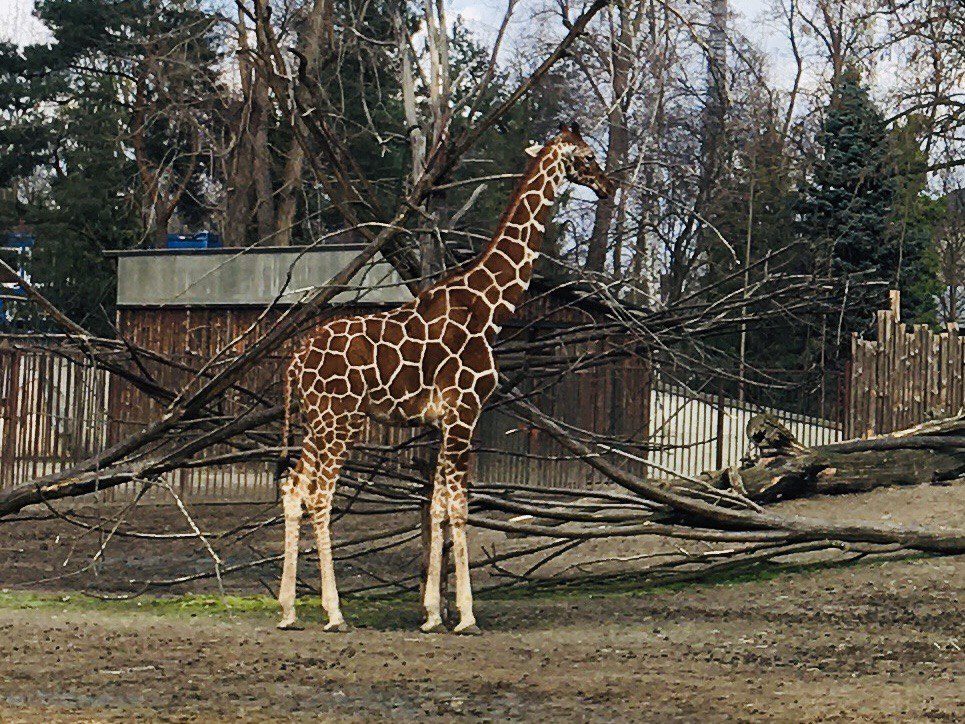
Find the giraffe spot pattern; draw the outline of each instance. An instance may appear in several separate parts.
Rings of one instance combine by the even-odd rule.
[[[441,521],[448,517],[452,526],[461,627],[474,625],[464,530],[469,511],[466,487],[472,434],[482,408],[498,384],[492,346],[501,326],[515,311],[528,285],[556,191],[565,178],[606,188],[608,183],[576,129],[567,129],[540,150],[531,162],[490,244],[470,266],[451,273],[406,304],[385,312],[330,320],[294,354],[286,375],[286,398],[296,394],[306,430],[299,462],[283,484],[285,519],[285,559],[279,596],[283,627],[294,623],[295,570],[301,508],[307,507],[315,524],[322,578],[323,601],[331,627],[342,623],[334,577],[328,521],[336,480],[352,444],[362,430],[365,416],[393,424],[432,424],[441,429],[442,441],[430,505],[429,583],[426,587],[427,630],[440,623],[438,591],[441,555]]]

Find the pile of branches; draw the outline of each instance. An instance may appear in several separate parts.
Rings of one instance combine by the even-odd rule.
[[[965,532],[859,522],[845,523],[771,512],[763,505],[792,491],[820,490],[830,468],[840,469],[872,449],[939,450],[953,462],[942,475],[961,476],[962,420],[949,421],[939,434],[928,428],[870,441],[854,441],[818,451],[788,451],[705,477],[659,484],[618,461],[646,463],[646,445],[581,430],[540,410],[520,387],[522,379],[550,379],[633,355],[650,356],[666,351],[692,366],[713,366],[704,341],[746,326],[833,312],[842,292],[832,281],[780,273],[780,265],[768,258],[752,284],[724,294],[733,279],[684,297],[670,308],[648,308],[633,303],[625,288],[618,295],[607,281],[549,267],[533,285],[534,298],[553,288],[555,305],[586,310],[588,322],[550,335],[508,335],[497,349],[503,378],[492,404],[552,437],[566,452],[611,483],[603,488],[578,493],[532,485],[483,485],[473,491],[471,524],[525,538],[527,542],[476,564],[502,567],[511,558],[526,558],[525,579],[549,561],[586,541],[609,537],[658,536],[715,544],[698,552],[681,549],[646,569],[657,579],[699,575],[728,566],[769,560],[804,551],[847,548],[857,555],[907,549],[937,553],[965,552]],[[277,309],[270,327],[255,323],[204,364],[191,365],[122,340],[98,338],[71,321],[22,278],[17,281],[30,300],[64,331],[54,339],[59,355],[102,368],[161,405],[163,413],[142,428],[69,468],[0,492],[0,519],[12,519],[27,506],[47,505],[121,485],[163,486],[166,475],[182,469],[272,461],[298,454],[279,445],[278,422],[282,412],[276,396],[246,386],[247,374],[331,312],[334,296],[354,291],[350,282],[379,255],[391,262],[414,291],[423,271],[417,254],[423,234],[411,228],[422,222],[427,202],[485,130],[496,124],[553,66],[606,3],[596,2],[570,24],[568,33],[535,71],[499,105],[455,137],[441,136],[403,202],[393,213],[380,214],[346,152],[317,109],[325,106],[302,68],[294,77],[285,71],[282,52],[265,18],[258,18],[258,29],[273,52],[257,58],[310,164],[349,227],[366,240],[364,248],[326,284],[305,291],[298,303]],[[405,444],[416,451],[400,463],[400,448],[368,445],[345,467],[339,511],[396,512],[423,507],[432,441],[424,434]],[[388,531],[344,544],[350,554],[402,544],[415,533],[409,529]],[[192,531],[211,553],[217,579],[248,566],[272,564],[271,556],[233,567],[224,565],[211,542],[230,535],[205,533],[192,523]],[[52,343],[35,335],[8,338],[6,343],[24,349]],[[106,523],[59,513],[75,524],[104,530]],[[176,370],[183,384],[164,384],[160,369]],[[412,586],[412,580],[385,582],[390,587]],[[171,486],[167,487],[190,521],[189,513]],[[107,527],[113,535],[125,532],[119,523]],[[460,251],[454,248],[451,261],[459,263]],[[261,527],[278,519],[250,522]]]
[[[611,311],[600,324],[567,330],[568,343],[552,347],[541,338],[507,340],[501,348],[504,378],[492,404],[553,437],[570,456],[601,474],[611,485],[582,490],[555,489],[538,483],[474,485],[470,522],[476,527],[508,534],[513,542],[473,563],[496,572],[497,586],[532,581],[548,563],[592,540],[652,536],[700,543],[695,549],[677,545],[669,552],[645,555],[634,576],[655,581],[674,581],[824,550],[843,551],[850,557],[910,550],[957,554],[965,550],[963,532],[858,522],[847,523],[771,513],[763,507],[772,501],[820,493],[864,490],[880,485],[949,481],[965,475],[965,418],[959,417],[884,436],[806,449],[778,422],[764,415],[751,421],[747,439],[759,451],[738,467],[657,483],[613,461],[645,462],[647,444],[596,434],[545,414],[513,383],[513,359],[530,357],[527,373],[538,378],[591,367],[631,353],[632,345],[593,347],[594,353],[552,354],[552,350],[580,349],[578,342],[608,338],[598,330],[619,330],[623,340],[660,339],[700,325],[707,309],[637,311],[601,294],[586,299]],[[260,555],[249,561],[226,565],[217,551],[250,531],[281,523],[280,515],[242,522],[228,531],[202,531],[165,477],[178,470],[293,459],[299,450],[280,446],[278,395],[245,387],[246,372],[260,363],[267,352],[304,329],[303,305],[285,310],[279,323],[250,339],[244,352],[220,356],[197,368],[123,341],[95,337],[61,315],[25,279],[20,282],[33,301],[64,326],[66,334],[8,336],[4,343],[22,350],[51,350],[73,361],[101,367],[165,407],[165,414],[139,431],[69,469],[0,492],[0,517],[14,521],[25,507],[39,504],[74,525],[111,536],[159,536],[126,528],[122,517],[96,520],[55,508],[52,503],[129,483],[141,486],[135,504],[152,485],[166,489],[190,523],[191,532],[176,537],[197,537],[211,554],[212,570],[140,582],[140,590],[224,577],[256,567],[278,565],[278,555]],[[399,446],[363,445],[345,468],[336,503],[337,516],[351,512],[376,515],[415,511],[424,506],[434,440],[424,433]],[[348,562],[412,542],[419,534],[417,522],[407,526],[378,528],[372,534],[342,542],[340,556]],[[411,590],[419,584],[414,574],[369,583],[356,590]],[[187,383],[174,389],[159,383],[158,367],[176,370]],[[310,292],[317,297],[346,289],[345,282]],[[241,414],[225,416],[223,401],[230,395]],[[524,570],[512,572],[511,561],[518,561]]]

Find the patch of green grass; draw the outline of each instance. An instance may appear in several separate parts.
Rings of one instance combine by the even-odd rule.
[[[189,595],[170,597],[143,596],[131,599],[105,599],[74,592],[61,594],[3,590],[0,594],[0,608],[102,610],[116,612],[148,612],[160,615],[183,615],[239,613],[256,613],[266,610],[269,599],[261,595],[253,597]]]
[[[13,609],[74,610],[119,613],[144,613],[164,617],[185,617],[204,616],[216,618],[235,616],[262,619],[268,624],[280,615],[277,600],[267,596],[204,595],[190,594],[166,597],[145,595],[132,599],[103,599],[78,593],[63,594],[5,590],[0,593],[0,608]],[[406,599],[388,598],[347,597],[343,602],[343,611],[356,625],[375,628],[411,627],[419,623],[422,611],[415,596]],[[297,601],[299,618],[307,624],[323,623],[327,619],[317,596],[303,595]]]
[[[541,581],[504,588],[479,591],[477,598],[498,609],[501,603],[526,600],[539,601],[562,599],[651,595],[677,591],[694,586],[737,585],[771,580],[789,575],[811,575],[825,570],[884,564],[887,560],[863,558],[855,560],[827,560],[805,563],[759,563],[718,573],[674,581],[654,580],[643,574],[629,573],[585,576],[578,579]],[[239,616],[273,624],[279,614],[278,602],[273,598],[263,595],[250,596],[189,594],[177,596],[141,596],[133,599],[107,600],[78,593],[40,593],[3,589],[0,593],[0,609],[84,610],[117,613],[144,613],[164,617],[202,617],[222,618]],[[357,626],[378,629],[415,629],[422,620],[422,610],[416,594],[398,596],[345,596],[341,603],[347,619]],[[297,601],[299,619],[307,625],[320,624],[327,620],[318,596],[302,594]],[[926,553],[903,555],[902,560],[928,558]]]

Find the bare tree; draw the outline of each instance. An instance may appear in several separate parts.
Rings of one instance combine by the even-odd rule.
[[[944,290],[939,300],[939,308],[942,321],[946,323],[958,323],[965,311],[965,201],[962,190],[948,194],[946,217],[937,232],[937,246],[939,274]]]

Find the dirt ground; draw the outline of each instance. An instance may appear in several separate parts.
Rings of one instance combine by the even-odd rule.
[[[202,571],[208,563],[192,544],[127,539],[108,547],[105,566],[61,579],[53,576],[76,571],[99,545],[96,535],[81,538],[61,521],[26,521],[0,525],[0,637],[0,721],[181,721],[514,719],[548,721],[958,721],[965,718],[962,596],[965,571],[962,558],[924,558],[814,570],[739,583],[604,595],[548,594],[515,598],[492,596],[477,602],[483,636],[421,635],[414,629],[419,614],[414,598],[384,602],[394,614],[345,634],[323,634],[315,612],[302,632],[275,631],[273,609],[195,614],[106,605],[77,605],[78,589],[124,590],[132,577],[163,576],[192,564]],[[878,491],[861,497],[828,498],[783,506],[812,515],[961,526],[965,510],[960,487]],[[233,548],[230,555],[277,550],[278,527]],[[273,584],[274,569],[228,582],[232,593],[266,593],[260,577]],[[136,525],[181,530],[177,517],[148,508]],[[642,543],[623,542],[611,550],[602,544],[578,554],[586,559],[641,549]],[[195,511],[207,526],[247,512],[233,507]],[[27,591],[67,591],[67,602],[30,603]],[[411,549],[390,554],[381,571],[406,567]],[[351,586],[353,572],[340,569],[341,582]],[[201,582],[191,590],[211,591],[211,582]]]

